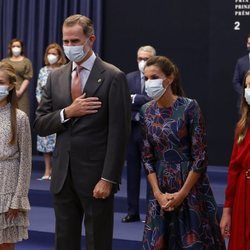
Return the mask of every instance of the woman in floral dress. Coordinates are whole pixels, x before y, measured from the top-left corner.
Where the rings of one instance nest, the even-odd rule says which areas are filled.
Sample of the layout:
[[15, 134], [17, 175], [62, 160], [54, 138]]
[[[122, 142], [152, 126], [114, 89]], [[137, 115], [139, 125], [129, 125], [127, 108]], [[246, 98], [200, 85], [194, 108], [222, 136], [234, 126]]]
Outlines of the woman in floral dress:
[[[37, 84], [36, 93], [36, 97], [38, 104], [41, 102], [42, 94], [46, 84], [48, 76], [50, 72], [58, 68], [64, 64], [65, 64], [66, 60], [64, 54], [60, 45], [56, 43], [51, 43], [46, 49], [44, 57], [45, 65], [45, 66], [41, 68], [39, 74]], [[45, 170], [43, 176], [38, 180], [49, 180], [51, 175], [52, 168], [51, 161], [51, 155], [54, 149], [55, 145], [56, 138], [56, 134], [54, 134], [44, 137], [37, 136], [37, 150], [42, 153], [43, 153], [44, 157], [45, 166]]]
[[205, 132], [204, 123], [198, 103], [194, 100], [184, 97], [183, 91], [179, 82], [179, 75], [177, 67], [167, 58], [162, 56], [157, 56], [149, 59], [146, 64], [144, 71], [146, 80], [145, 85], [145, 89], [147, 93], [153, 100], [143, 106], [141, 113], [141, 121], [144, 135], [143, 142], [142, 157], [145, 169], [151, 188], [143, 239], [143, 250], [178, 250], [182, 249], [203, 250], [218, 250], [225, 249], [224, 241], [221, 235], [219, 226], [216, 218], [217, 208], [206, 172], [207, 164], [207, 148], [205, 138]]
[[29, 121], [27, 114], [17, 108], [17, 101], [15, 85], [16, 85], [16, 72], [12, 65], [6, 62], [0, 62], [0, 250], [14, 250], [14, 243], [28, 238], [28, 225], [29, 227], [28, 213], [30, 206], [28, 198], [28, 194], [31, 172], [31, 159], [32, 155], [31, 151], [31, 135]]

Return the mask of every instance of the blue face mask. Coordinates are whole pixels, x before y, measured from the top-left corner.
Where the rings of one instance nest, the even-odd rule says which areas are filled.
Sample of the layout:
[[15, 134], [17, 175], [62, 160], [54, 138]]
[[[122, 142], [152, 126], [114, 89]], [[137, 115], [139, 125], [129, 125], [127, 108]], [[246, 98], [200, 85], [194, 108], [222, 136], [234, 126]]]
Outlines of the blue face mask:
[[163, 87], [163, 83], [164, 79], [150, 79], [145, 82], [145, 90], [148, 96], [155, 100], [157, 100], [165, 93], [166, 89], [166, 88]]
[[4, 100], [9, 94], [9, 90], [8, 89], [9, 87], [5, 85], [0, 85], [0, 101]]
[[245, 88], [244, 91], [244, 95], [245, 99], [249, 106], [250, 104], [250, 88]]
[[65, 45], [63, 46], [64, 52], [66, 56], [70, 61], [79, 62], [83, 60], [86, 56], [89, 50], [86, 53], [83, 49], [86, 44], [89, 41], [87, 40], [84, 45], [76, 46], [65, 46]]

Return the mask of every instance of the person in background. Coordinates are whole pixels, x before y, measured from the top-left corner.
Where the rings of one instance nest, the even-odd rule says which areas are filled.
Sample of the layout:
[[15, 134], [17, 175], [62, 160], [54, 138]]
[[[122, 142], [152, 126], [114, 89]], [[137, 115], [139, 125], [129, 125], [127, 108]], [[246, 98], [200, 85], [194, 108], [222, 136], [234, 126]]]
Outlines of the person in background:
[[56, 250], [81, 250], [81, 236], [83, 220], [85, 228], [87, 250], [112, 250], [114, 203], [114, 193], [118, 190], [125, 158], [126, 150], [130, 129], [130, 97], [125, 74], [116, 67], [101, 60], [92, 49], [95, 41], [94, 26], [92, 22], [88, 17], [80, 15], [72, 15], [65, 19], [62, 30], [64, 51], [70, 62], [49, 74], [46, 86], [40, 104], [37, 109], [34, 125], [35, 130], [41, 136], [46, 136], [55, 133], [57, 134], [55, 149], [53, 153], [53, 164], [50, 188], [53, 194], [53, 199], [56, 221]]
[[128, 145], [127, 158], [127, 193], [128, 213], [122, 220], [123, 223], [130, 222], [140, 221], [139, 206], [140, 185], [141, 175], [141, 144], [142, 140], [141, 131], [139, 120], [139, 111], [142, 105], [151, 100], [146, 94], [144, 85], [145, 81], [143, 72], [145, 64], [148, 59], [156, 54], [155, 49], [151, 46], [147, 45], [139, 48], [137, 52], [137, 56], [138, 70], [127, 74], [127, 81], [131, 96], [132, 107], [131, 120], [131, 132]]
[[[40, 103], [44, 88], [45, 88], [48, 76], [52, 71], [60, 67], [66, 63], [66, 60], [62, 49], [59, 44], [55, 43], [52, 43], [47, 46], [44, 57], [45, 66], [40, 69], [37, 82], [36, 93], [36, 97], [38, 104]], [[43, 153], [45, 166], [45, 171], [43, 175], [39, 180], [49, 180], [51, 177], [51, 172], [52, 168], [51, 161], [51, 157], [52, 153], [54, 150], [56, 138], [56, 134], [52, 134], [45, 137], [43, 137], [37, 136], [37, 151]]]
[[247, 54], [244, 56], [239, 58], [237, 61], [234, 72], [233, 79], [233, 86], [238, 96], [237, 107], [240, 107], [240, 102], [241, 98], [244, 88], [242, 87], [242, 83], [245, 75], [248, 70], [250, 70], [250, 35], [249, 33], [247, 37], [246, 44]]
[[16, 87], [16, 93], [18, 101], [18, 107], [23, 111], [29, 116], [30, 111], [29, 96], [28, 87], [31, 79], [33, 75], [33, 70], [31, 61], [26, 57], [25, 57], [23, 40], [22, 42], [21, 40], [16, 38], [11, 40], [8, 46], [8, 58], [3, 58], [5, 59], [1, 60], [9, 63], [13, 66], [16, 71], [17, 80]]
[[206, 171], [207, 167], [207, 155], [206, 134], [203, 119], [200, 108], [196, 100], [184, 97], [184, 93], [179, 80], [180, 78], [177, 66], [170, 60], [163, 56], [154, 56], [147, 61], [144, 69], [145, 81], [145, 89], [147, 93], [153, 100], [145, 104], [141, 110], [141, 122], [143, 130], [143, 140], [142, 157], [147, 177], [151, 187], [143, 239], [143, 250], [182, 249], [214, 249], [218, 250], [225, 249], [225, 246], [216, 217], [217, 207], [209, 182]]
[[249, 195], [250, 187], [250, 135], [250, 71], [247, 71], [243, 80], [243, 92], [241, 102], [241, 117], [236, 126], [234, 143], [228, 172], [228, 179], [225, 194], [225, 201], [220, 225], [222, 234], [225, 238], [229, 238], [228, 250], [250, 249], [250, 193]]
[[30, 206], [28, 198], [28, 194], [31, 172], [31, 159], [32, 155], [31, 144], [31, 134], [29, 120], [26, 114], [17, 108], [17, 101], [15, 88], [17, 79], [15, 70], [8, 62], [0, 62], [0, 147], [0, 223], [0, 250], [14, 250], [14, 244], [17, 242], [28, 238], [28, 228], [29, 224], [28, 213]]

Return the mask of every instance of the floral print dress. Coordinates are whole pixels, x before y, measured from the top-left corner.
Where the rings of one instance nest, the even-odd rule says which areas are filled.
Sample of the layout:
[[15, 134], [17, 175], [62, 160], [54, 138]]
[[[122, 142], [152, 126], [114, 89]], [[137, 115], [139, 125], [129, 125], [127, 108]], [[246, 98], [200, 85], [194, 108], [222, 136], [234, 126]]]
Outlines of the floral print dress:
[[[37, 136], [37, 149], [39, 152], [46, 153], [53, 152], [55, 147], [56, 138], [56, 134], [51, 134], [53, 135], [45, 136], [46, 137]], [[36, 94], [36, 98], [38, 103], [40, 103], [42, 96], [43, 91], [46, 85], [47, 80], [48, 76], [52, 70], [52, 69], [47, 66], [43, 66], [45, 67], [41, 68], [39, 74], [37, 83]]]
[[[27, 115], [22, 111], [17, 109], [17, 131], [16, 133], [17, 143], [10, 145], [9, 143], [11, 136], [11, 106], [9, 102], [5, 107], [0, 107], [0, 184], [0, 244], [7, 243], [14, 243], [28, 238], [28, 229], [29, 223], [28, 212], [30, 209], [30, 205], [28, 195], [31, 173], [31, 157], [32, 157], [30, 124]], [[6, 214], [10, 208], [19, 210], [17, 217], [13, 219], [7, 218]]]
[[157, 201], [154, 197], [151, 190], [148, 203], [148, 207], [143, 239], [143, 250], [173, 250], [186, 249], [199, 250], [203, 249], [212, 250], [216, 250], [225, 249], [224, 241], [220, 233], [220, 229], [216, 218], [217, 208], [206, 172], [207, 164], [207, 149], [206, 145], [204, 124], [200, 109], [196, 101], [183, 97], [178, 97], [174, 104], [168, 108], [159, 108], [156, 102], [152, 101], [144, 105], [141, 112], [141, 122], [144, 133], [142, 153], [142, 157], [146, 174], [156, 173], [159, 187], [162, 192], [174, 193], [180, 190], [191, 170], [201, 174], [199, 179], [181, 205], [172, 212], [166, 212], [161, 209]]

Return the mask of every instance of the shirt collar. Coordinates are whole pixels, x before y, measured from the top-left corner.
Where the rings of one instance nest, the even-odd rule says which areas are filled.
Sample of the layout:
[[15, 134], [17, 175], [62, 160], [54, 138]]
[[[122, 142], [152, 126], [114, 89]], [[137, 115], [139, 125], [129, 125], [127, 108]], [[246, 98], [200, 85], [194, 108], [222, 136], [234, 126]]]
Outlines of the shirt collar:
[[[93, 52], [91, 56], [85, 61], [79, 66], [81, 66], [85, 69], [88, 69], [86, 70], [91, 71], [95, 61], [96, 57], [95, 53]], [[74, 61], [72, 64], [72, 71], [74, 71], [77, 66], [77, 65]]]

